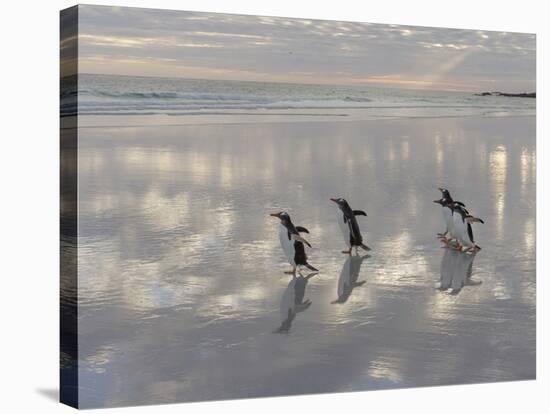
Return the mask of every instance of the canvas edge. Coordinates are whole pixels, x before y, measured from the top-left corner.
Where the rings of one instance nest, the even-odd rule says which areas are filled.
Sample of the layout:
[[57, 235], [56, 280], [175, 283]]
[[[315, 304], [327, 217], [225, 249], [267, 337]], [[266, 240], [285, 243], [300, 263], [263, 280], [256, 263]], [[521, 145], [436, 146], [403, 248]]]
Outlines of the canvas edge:
[[78, 64], [78, 5], [60, 11], [59, 85], [60, 89], [60, 163], [59, 167], [60, 181], [60, 227], [59, 231], [60, 257], [60, 359], [59, 396], [60, 402], [75, 408], [79, 408], [78, 367], [78, 269], [77, 265], [78, 231], [78, 205], [77, 201], [78, 183], [78, 139], [77, 116]]

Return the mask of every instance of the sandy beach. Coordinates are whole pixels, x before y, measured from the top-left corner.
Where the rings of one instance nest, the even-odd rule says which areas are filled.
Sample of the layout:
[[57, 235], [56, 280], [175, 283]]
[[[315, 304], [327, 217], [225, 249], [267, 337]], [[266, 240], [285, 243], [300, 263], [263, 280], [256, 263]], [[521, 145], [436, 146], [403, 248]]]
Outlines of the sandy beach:
[[[86, 408], [187, 401], [532, 379], [535, 375], [535, 117], [471, 117], [356, 121], [284, 122], [245, 123], [174, 126], [147, 126], [147, 119], [134, 118], [133, 124], [142, 126], [79, 128], [79, 338], [81, 406]], [[440, 196], [437, 186], [444, 186], [486, 223], [474, 226], [475, 237], [482, 250], [473, 258], [444, 250], [435, 235], [444, 229], [440, 208], [432, 201]], [[277, 238], [278, 223], [269, 213], [286, 210], [296, 224], [309, 228], [310, 261], [321, 273], [308, 279], [292, 280]], [[354, 208], [365, 210], [369, 216], [358, 219], [371, 250], [369, 258], [350, 258], [339, 252], [345, 247], [336, 220], [336, 210], [329, 197], [345, 197]], [[296, 314], [285, 333], [275, 333], [283, 323], [282, 310], [300, 296], [312, 304]]]

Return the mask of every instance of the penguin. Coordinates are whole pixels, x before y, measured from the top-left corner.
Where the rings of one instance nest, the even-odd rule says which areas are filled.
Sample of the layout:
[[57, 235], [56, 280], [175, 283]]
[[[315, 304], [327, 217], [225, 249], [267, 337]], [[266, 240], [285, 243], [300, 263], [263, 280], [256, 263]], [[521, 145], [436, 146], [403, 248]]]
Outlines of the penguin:
[[464, 203], [457, 201], [453, 200], [448, 190], [444, 188], [439, 188], [442, 194], [442, 198], [438, 200], [434, 200], [434, 203], [440, 204], [442, 208], [442, 213], [445, 225], [445, 231], [442, 233], [438, 233], [437, 235], [443, 243], [448, 244], [454, 239], [456, 238], [453, 231], [453, 214], [452, 205], [457, 204], [463, 207], [465, 207]]
[[357, 252], [359, 247], [360, 247], [367, 251], [371, 250], [367, 245], [363, 244], [363, 240], [356, 217], [357, 215], [368, 216], [363, 210], [352, 210], [347, 201], [342, 198], [330, 198], [330, 200], [336, 203], [339, 209], [338, 216], [338, 222], [346, 243], [350, 250], [342, 251], [345, 254], [351, 254], [352, 248], [355, 247]]
[[279, 234], [279, 239], [283, 250], [288, 261], [293, 269], [284, 273], [291, 274], [295, 274], [298, 267], [303, 266], [314, 272], [318, 272], [318, 269], [310, 265], [307, 260], [304, 244], [311, 248], [311, 244], [299, 234], [302, 233], [310, 233], [306, 228], [299, 226], [294, 226], [288, 213], [284, 212], [274, 213], [269, 215], [280, 219]]
[[[453, 220], [452, 203], [445, 199], [446, 198], [442, 198], [434, 201], [434, 203], [440, 204], [442, 208], [442, 213], [445, 225], [445, 231], [441, 233], [437, 233], [438, 238], [444, 243], [447, 244], [453, 239]], [[446, 236], [449, 235], [449, 237]]]
[[337, 292], [338, 298], [330, 303], [333, 304], [342, 304], [346, 302], [351, 294], [354, 288], [362, 286], [366, 281], [364, 280], [358, 281], [360, 271], [363, 260], [370, 258], [371, 256], [367, 254], [363, 256], [355, 255], [349, 255], [345, 261], [338, 280]]
[[476, 252], [482, 249], [475, 243], [474, 239], [473, 230], [471, 224], [476, 222], [485, 223], [482, 219], [472, 216], [465, 207], [455, 203], [452, 205], [453, 217], [453, 231], [457, 241], [457, 245], [455, 248], [462, 252], [465, 246], [467, 252], [471, 251]]
[[316, 275], [318, 273], [312, 273], [304, 277], [301, 274], [299, 277], [294, 276], [283, 293], [280, 306], [280, 311], [281, 323], [280, 327], [275, 330], [274, 333], [288, 333], [295, 318], [298, 312], [302, 312], [309, 308], [312, 303], [309, 299], [304, 299], [307, 284], [310, 278]]

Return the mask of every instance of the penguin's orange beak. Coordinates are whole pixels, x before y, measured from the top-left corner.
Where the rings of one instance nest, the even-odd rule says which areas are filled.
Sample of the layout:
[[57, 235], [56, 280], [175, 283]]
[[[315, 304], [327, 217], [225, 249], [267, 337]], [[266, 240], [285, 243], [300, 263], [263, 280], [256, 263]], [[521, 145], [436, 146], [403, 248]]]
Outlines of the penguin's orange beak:
[[337, 201], [338, 200], [334, 198], [330, 198], [330, 201], [332, 201], [336, 203]]
[[269, 215], [275, 217], [280, 218], [280, 213], [272, 213]]

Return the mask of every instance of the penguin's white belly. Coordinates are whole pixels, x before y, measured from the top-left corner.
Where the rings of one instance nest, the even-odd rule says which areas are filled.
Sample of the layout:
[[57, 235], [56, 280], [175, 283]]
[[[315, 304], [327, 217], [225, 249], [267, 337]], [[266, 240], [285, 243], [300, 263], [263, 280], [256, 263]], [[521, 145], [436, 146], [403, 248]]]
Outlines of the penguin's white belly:
[[474, 246], [470, 240], [468, 233], [467, 227], [467, 223], [463, 221], [462, 216], [458, 213], [453, 213], [453, 227], [455, 236], [460, 243], [465, 246], [469, 247]]
[[294, 241], [292, 238], [289, 240], [287, 228], [281, 224], [279, 227], [279, 237], [282, 249], [288, 261], [292, 266], [296, 266], [295, 259], [295, 254]]
[[350, 231], [349, 226], [348, 224], [344, 222], [344, 215], [339, 209], [338, 214], [338, 223], [345, 241], [346, 245], [351, 248]]
[[463, 235], [465, 229], [464, 222], [463, 222], [460, 214], [456, 212], [454, 212], [452, 216], [453, 220], [453, 235], [458, 241], [458, 242], [462, 243]]
[[446, 231], [450, 233], [452, 237], [453, 219], [452, 212], [449, 208], [445, 207], [443, 207], [442, 212], [444, 220], [446, 227]]
[[452, 212], [451, 219], [451, 230], [450, 230], [452, 238], [457, 239], [458, 242], [461, 242], [462, 229], [464, 225], [464, 223], [460, 214], [460, 213], [456, 212]]

